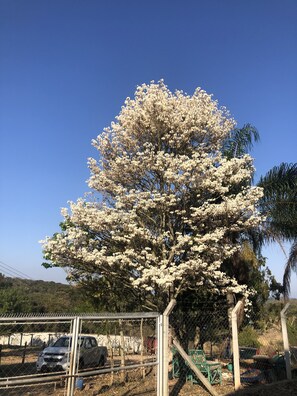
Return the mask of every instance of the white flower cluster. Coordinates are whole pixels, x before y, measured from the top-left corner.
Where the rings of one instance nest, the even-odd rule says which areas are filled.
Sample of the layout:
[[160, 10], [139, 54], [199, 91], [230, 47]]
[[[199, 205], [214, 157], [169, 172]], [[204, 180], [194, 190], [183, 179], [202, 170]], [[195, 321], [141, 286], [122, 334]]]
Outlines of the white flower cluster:
[[247, 155], [229, 160], [223, 157], [220, 150], [235, 123], [226, 110], [221, 108], [204, 90], [197, 89], [192, 97], [180, 91], [171, 93], [162, 81], [138, 87], [134, 99], [127, 99], [116, 121], [92, 142], [100, 154], [100, 160], [89, 159], [90, 174], [89, 187], [101, 193], [106, 200], [104, 205], [80, 199], [76, 203], [70, 202], [70, 211], [63, 209], [64, 231], [43, 241], [45, 257], [55, 265], [68, 267], [72, 273], [81, 276], [94, 273], [108, 277], [117, 277], [131, 283], [132, 287], [141, 287], [149, 291], [160, 289], [173, 292], [189, 287], [207, 287], [217, 293], [234, 291], [247, 295], [249, 291], [221, 271], [222, 262], [233, 255], [240, 247], [230, 236], [233, 232], [243, 232], [260, 224], [262, 220], [255, 207], [262, 194], [262, 189], [249, 186], [253, 170], [252, 158]]

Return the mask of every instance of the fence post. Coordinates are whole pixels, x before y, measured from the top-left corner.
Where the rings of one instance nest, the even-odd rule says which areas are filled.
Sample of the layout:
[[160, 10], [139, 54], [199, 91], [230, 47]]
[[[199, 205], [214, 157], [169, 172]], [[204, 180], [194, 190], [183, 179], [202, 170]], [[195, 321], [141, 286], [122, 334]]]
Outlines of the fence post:
[[286, 367], [286, 371], [287, 379], [290, 380], [292, 379], [291, 365], [290, 356], [289, 342], [288, 338], [287, 325], [286, 316], [286, 312], [290, 305], [290, 303], [287, 303], [281, 312], [281, 322], [283, 341], [284, 348]]
[[157, 348], [158, 360], [157, 385], [157, 396], [163, 396], [163, 336], [162, 338], [163, 328], [163, 316], [159, 315], [158, 319], [157, 332], [157, 337], [158, 341]]
[[22, 365], [25, 364], [26, 352], [27, 346], [27, 342], [26, 340], [24, 347], [24, 349], [22, 355]]
[[228, 343], [226, 347], [226, 357], [229, 358], [232, 356], [232, 345], [231, 341], [232, 337], [232, 312], [234, 308], [234, 297], [233, 293], [228, 293], [226, 297], [227, 303], [228, 320], [229, 330], [229, 339]]
[[167, 396], [169, 392], [168, 385], [168, 349], [169, 341], [168, 343], [169, 327], [169, 316], [173, 309], [176, 304], [176, 300], [172, 299], [165, 310], [163, 314], [163, 329], [162, 334], [163, 342], [162, 340], [163, 352], [163, 374], [162, 372], [163, 378], [163, 391], [162, 396]]
[[[120, 318], [119, 322], [119, 326], [120, 342], [120, 353], [121, 367], [125, 367], [125, 342], [123, 330], [122, 321]], [[121, 380], [124, 384], [126, 381], [126, 374], [125, 370], [121, 370]]]
[[173, 339], [173, 345], [175, 346], [179, 353], [182, 357], [188, 364], [192, 371], [194, 372], [201, 382], [209, 392], [212, 396], [218, 396], [217, 392], [216, 391], [208, 380], [196, 366], [191, 359], [184, 350], [179, 343], [174, 337]]
[[67, 396], [72, 396], [74, 395], [75, 385], [75, 380], [76, 368], [78, 360], [77, 361], [78, 345], [78, 340], [80, 323], [80, 319], [79, 317], [75, 317], [73, 321], [72, 332], [71, 352], [70, 353], [70, 363], [68, 376], [67, 389]]
[[238, 322], [237, 318], [238, 312], [241, 308], [243, 304], [242, 301], [238, 301], [238, 302], [235, 307], [232, 311], [232, 340], [233, 360], [233, 364], [234, 382], [234, 386], [235, 390], [239, 389], [241, 385], [240, 376], [239, 352], [238, 335]]

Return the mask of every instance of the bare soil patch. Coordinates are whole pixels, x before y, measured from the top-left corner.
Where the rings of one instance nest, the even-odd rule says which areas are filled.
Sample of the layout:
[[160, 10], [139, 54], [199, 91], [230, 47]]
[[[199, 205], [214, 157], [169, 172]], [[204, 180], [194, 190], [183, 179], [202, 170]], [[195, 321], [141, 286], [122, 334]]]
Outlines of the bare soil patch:
[[[146, 368], [145, 375], [143, 379], [143, 370], [139, 369], [128, 370], [125, 374], [119, 372], [112, 374], [103, 374], [92, 377], [85, 377], [83, 390], [76, 389], [75, 396], [156, 396], [157, 390], [156, 367]], [[221, 385], [215, 385], [214, 387], [219, 396], [248, 396], [252, 395], [267, 396], [289, 396], [297, 395], [297, 380], [291, 381], [283, 381], [271, 384], [262, 384], [246, 386], [238, 392], [234, 392], [232, 374], [223, 368], [223, 381]], [[44, 385], [39, 385], [22, 387], [11, 389], [0, 389], [0, 396], [65, 396], [65, 382], [60, 382], [55, 384], [51, 383]], [[1, 365], [1, 370], [15, 370], [22, 368], [27, 374], [35, 372], [36, 350], [28, 350], [25, 364], [20, 364], [21, 354], [13, 354], [11, 350], [9, 354], [3, 356], [5, 365]], [[209, 396], [208, 391], [198, 384], [194, 384], [187, 382], [179, 392], [179, 396]], [[169, 387], [172, 390], [177, 380], [173, 379], [169, 381]], [[2, 371], [2, 378], [6, 376]], [[130, 363], [135, 363], [133, 358]], [[17, 375], [22, 375], [19, 371]]]

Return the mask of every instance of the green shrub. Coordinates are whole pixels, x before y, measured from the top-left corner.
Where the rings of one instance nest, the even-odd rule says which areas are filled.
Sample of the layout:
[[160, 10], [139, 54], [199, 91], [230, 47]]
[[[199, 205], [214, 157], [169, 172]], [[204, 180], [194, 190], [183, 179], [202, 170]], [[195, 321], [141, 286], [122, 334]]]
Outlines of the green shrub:
[[258, 335], [256, 331], [253, 327], [249, 326], [246, 326], [246, 327], [242, 329], [238, 335], [238, 339], [239, 343], [240, 346], [244, 346], [256, 348], [259, 348], [261, 344], [260, 343], [258, 340]]

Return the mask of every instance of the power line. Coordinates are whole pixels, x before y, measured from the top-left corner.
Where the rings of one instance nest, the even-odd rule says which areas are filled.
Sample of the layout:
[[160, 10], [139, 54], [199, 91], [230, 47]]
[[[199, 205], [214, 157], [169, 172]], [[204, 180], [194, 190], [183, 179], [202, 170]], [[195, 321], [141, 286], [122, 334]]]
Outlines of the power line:
[[3, 275], [11, 277], [15, 277], [17, 275], [15, 274], [14, 273], [9, 271], [9, 270], [5, 268], [0, 265], [0, 271]]
[[7, 264], [0, 260], [0, 268], [1, 272], [2, 270], [6, 272], [3, 274], [7, 275], [7, 271], [10, 276], [16, 276], [23, 279], [31, 279], [32, 281], [32, 278], [23, 272], [18, 270], [15, 268]]
[[5, 268], [0, 265], [0, 273], [6, 276], [14, 277], [17, 275], [15, 274], [14, 273], [9, 271], [9, 270]]
[[26, 279], [28, 278], [24, 276], [16, 271], [13, 270], [8, 268], [7, 267], [2, 265], [1, 263], [0, 265], [0, 269], [3, 274], [8, 276], [17, 277], [24, 279]]

